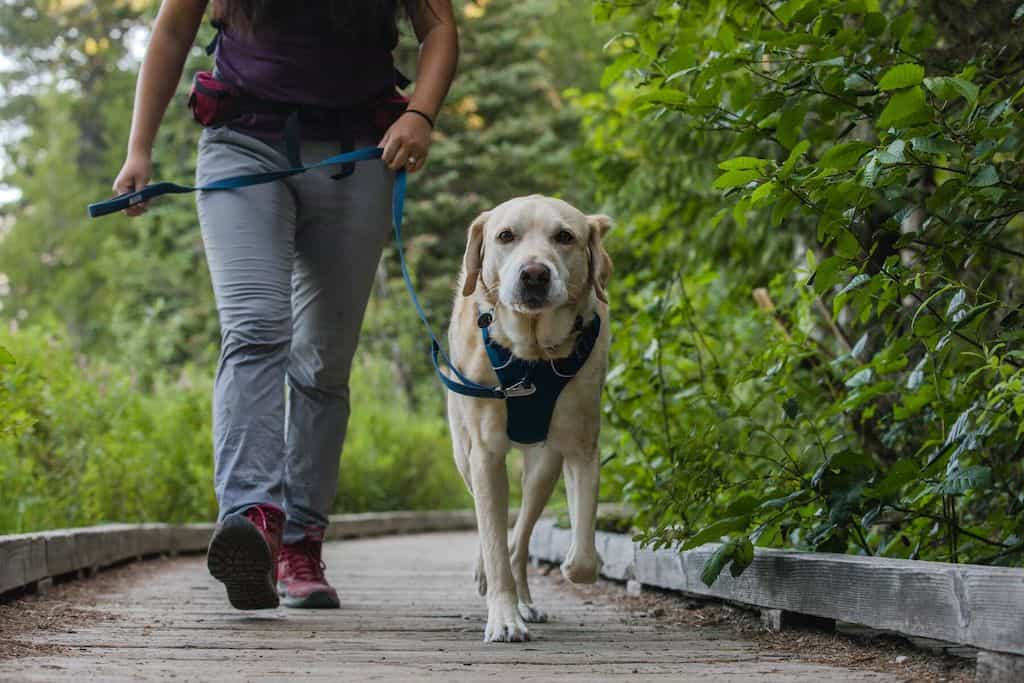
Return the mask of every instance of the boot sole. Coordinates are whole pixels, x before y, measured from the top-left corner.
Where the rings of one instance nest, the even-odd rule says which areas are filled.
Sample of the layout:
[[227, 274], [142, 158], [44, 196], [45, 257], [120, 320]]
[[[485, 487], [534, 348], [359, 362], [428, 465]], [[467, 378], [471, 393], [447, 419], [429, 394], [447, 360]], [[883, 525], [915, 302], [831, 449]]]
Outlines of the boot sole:
[[286, 607], [294, 608], [315, 609], [333, 609], [340, 608], [340, 602], [337, 596], [333, 592], [325, 591], [315, 591], [306, 596], [290, 596], [285, 588], [279, 584], [278, 589], [281, 604]]
[[226, 586], [229, 601], [234, 608], [242, 610], [271, 609], [279, 606], [279, 598], [272, 579], [273, 560], [269, 546], [256, 526], [242, 515], [232, 515], [224, 520], [211, 540], [208, 550], [207, 566], [211, 575]]

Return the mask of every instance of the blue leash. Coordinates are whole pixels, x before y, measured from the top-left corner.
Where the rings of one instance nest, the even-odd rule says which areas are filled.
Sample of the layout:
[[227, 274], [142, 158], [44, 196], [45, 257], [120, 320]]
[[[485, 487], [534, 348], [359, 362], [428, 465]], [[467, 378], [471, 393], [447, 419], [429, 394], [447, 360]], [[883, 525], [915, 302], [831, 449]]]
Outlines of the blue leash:
[[[368, 147], [327, 158], [315, 164], [267, 172], [228, 177], [200, 186], [181, 185], [169, 182], [156, 183], [111, 199], [87, 205], [89, 216], [94, 218], [118, 212], [147, 200], [167, 194], [184, 194], [199, 191], [214, 191], [235, 189], [268, 183], [299, 174], [318, 168], [378, 159], [382, 157], [382, 148]], [[392, 201], [392, 214], [395, 242], [403, 278], [418, 315], [431, 339], [431, 355], [433, 366], [442, 383], [451, 391], [471, 397], [505, 399], [507, 393], [500, 387], [487, 387], [465, 377], [450, 360], [432, 329], [414, 288], [405, 258], [401, 233], [407, 182], [407, 172], [403, 169], [396, 173]], [[455, 381], [440, 371], [439, 355], [459, 380]]]

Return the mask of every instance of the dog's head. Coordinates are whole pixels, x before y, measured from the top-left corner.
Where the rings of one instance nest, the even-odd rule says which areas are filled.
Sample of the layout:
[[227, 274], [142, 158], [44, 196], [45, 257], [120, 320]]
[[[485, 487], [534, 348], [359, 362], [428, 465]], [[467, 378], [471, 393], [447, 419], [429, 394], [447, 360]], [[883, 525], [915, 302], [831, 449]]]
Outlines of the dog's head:
[[470, 226], [464, 261], [465, 277], [462, 294], [468, 297], [475, 292], [479, 281], [489, 302], [501, 304], [518, 312], [532, 314], [582, 300], [592, 287], [600, 300], [607, 303], [606, 286], [612, 270], [612, 262], [602, 244], [602, 239], [611, 226], [611, 220], [605, 215], [586, 215], [562, 200], [536, 195], [510, 200], [480, 215]]

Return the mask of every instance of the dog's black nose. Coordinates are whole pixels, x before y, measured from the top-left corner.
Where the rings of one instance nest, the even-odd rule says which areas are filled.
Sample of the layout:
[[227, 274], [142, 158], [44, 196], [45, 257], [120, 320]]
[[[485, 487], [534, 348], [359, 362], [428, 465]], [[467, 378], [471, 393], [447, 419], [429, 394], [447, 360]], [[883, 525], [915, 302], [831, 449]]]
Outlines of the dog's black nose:
[[529, 288], [534, 288], [545, 287], [550, 283], [551, 277], [551, 272], [549, 267], [543, 264], [537, 263], [532, 263], [523, 267], [520, 273], [520, 278], [523, 285]]

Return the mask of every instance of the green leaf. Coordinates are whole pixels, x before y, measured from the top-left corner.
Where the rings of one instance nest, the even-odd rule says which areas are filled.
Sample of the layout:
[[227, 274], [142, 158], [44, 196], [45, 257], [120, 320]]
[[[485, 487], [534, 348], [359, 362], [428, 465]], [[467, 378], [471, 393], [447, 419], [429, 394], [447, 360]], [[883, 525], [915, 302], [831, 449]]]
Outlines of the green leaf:
[[963, 314], [961, 310], [966, 306], [966, 291], [963, 289], [958, 289], [948, 304], [945, 317], [952, 322], [956, 322]]
[[792, 502], [797, 501], [804, 502], [803, 499], [809, 496], [811, 494], [806, 490], [799, 490], [786, 496], [765, 501], [761, 504], [761, 508], [781, 508]]
[[874, 155], [869, 155], [869, 159], [863, 168], [863, 171], [860, 182], [862, 186], [870, 188], [875, 186], [879, 171], [881, 165], [878, 160]]
[[730, 566], [730, 574], [735, 578], [740, 576], [753, 561], [754, 557], [754, 547], [749, 537], [745, 537], [736, 541], [735, 549], [732, 554], [732, 562]]
[[633, 107], [638, 107], [649, 104], [659, 104], [673, 106], [684, 106], [690, 103], [690, 96], [682, 91], [671, 88], [663, 88], [645, 92], [634, 98], [631, 103]]
[[841, 273], [847, 260], [837, 256], [831, 256], [821, 262], [808, 284], [813, 284], [815, 292], [820, 295], [837, 284]]
[[5, 348], [2, 346], [0, 346], [0, 366], [5, 365], [12, 365], [16, 363], [14, 356]]
[[879, 127], [886, 128], [892, 125], [914, 123], [923, 119], [927, 113], [927, 107], [923, 90], [916, 86], [894, 94], [880, 115], [877, 123]]
[[924, 78], [924, 86], [936, 96], [944, 100], [953, 100], [960, 96], [964, 97], [970, 104], [976, 104], [980, 90], [976, 85], [962, 78], [949, 77]]
[[730, 503], [725, 512], [732, 517], [749, 515], [754, 510], [760, 506], [761, 500], [756, 496], [750, 493], [742, 493], [735, 500]]
[[833, 146], [822, 155], [819, 164], [822, 168], [847, 169], [856, 165], [865, 152], [873, 148], [870, 144], [858, 141], [854, 141]]
[[763, 176], [760, 170], [752, 169], [747, 169], [745, 170], [734, 170], [728, 171], [717, 178], [712, 186], [717, 189], [728, 189], [743, 186]]
[[784, 179], [789, 177], [792, 173], [799, 159], [806, 153], [810, 146], [810, 141], [806, 140], [802, 140], [794, 146], [779, 172], [779, 176]]
[[769, 166], [772, 162], [768, 159], [746, 156], [737, 157], [721, 162], [718, 167], [723, 170], [762, 170]]
[[701, 580], [706, 586], [711, 587], [717, 579], [726, 565], [733, 557], [736, 546], [736, 541], [731, 540], [718, 547], [708, 560], [702, 570], [701, 576]]
[[924, 379], [924, 369], [929, 358], [926, 354], [915, 367], [908, 377], [906, 384], [906, 388], [912, 391], [920, 387]]
[[1000, 183], [1000, 177], [997, 169], [992, 164], [988, 164], [983, 167], [973, 176], [968, 184], [974, 187], [989, 187]]
[[630, 53], [619, 57], [606, 67], [603, 72], [600, 83], [601, 88], [607, 88], [616, 81], [627, 71], [632, 68], [639, 66], [643, 63], [643, 56], [635, 53]]
[[773, 181], [769, 181], [762, 184], [750, 194], [750, 198], [752, 205], [756, 205], [767, 198], [771, 197], [779, 186]]
[[904, 485], [918, 477], [920, 473], [920, 466], [913, 460], [908, 458], [898, 460], [891, 466], [879, 483], [868, 491], [869, 495], [881, 498], [885, 498], [899, 492]]
[[845, 294], [862, 286], [871, 280], [871, 276], [864, 273], [862, 273], [857, 275], [845, 286], [840, 290], [839, 295]]
[[959, 495], [973, 489], [985, 489], [991, 484], [992, 474], [990, 467], [980, 466], [973, 466], [959, 469], [946, 476], [938, 488], [939, 492], [948, 495]]
[[891, 67], [882, 77], [879, 81], [878, 86], [879, 90], [888, 91], [900, 89], [920, 84], [924, 77], [925, 70], [921, 65], [913, 63], [906, 63]]
[[796, 145], [803, 128], [803, 123], [807, 114], [807, 108], [804, 106], [791, 106], [784, 109], [780, 115], [776, 129], [776, 134], [781, 143], [788, 149], [792, 149]]
[[912, 148], [916, 151], [931, 154], [957, 154], [962, 150], [958, 145], [942, 137], [916, 137], [911, 140]]
[[788, 23], [810, 0], [787, 0], [775, 10], [776, 16], [783, 22]]
[[845, 381], [845, 385], [851, 389], [870, 384], [874, 376], [874, 371], [870, 368], [863, 368]]
[[681, 550], [688, 550], [709, 542], [715, 542], [720, 541], [721, 537], [729, 533], [746, 530], [749, 525], [749, 518], [745, 516], [737, 516], [719, 520], [702, 529], [698, 532], [686, 540], [681, 546]]

